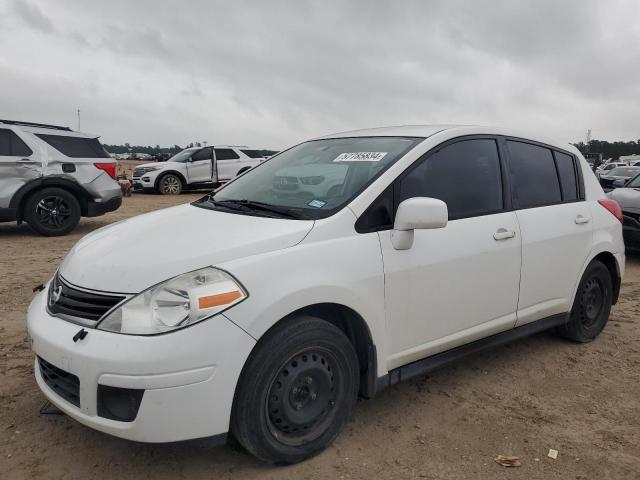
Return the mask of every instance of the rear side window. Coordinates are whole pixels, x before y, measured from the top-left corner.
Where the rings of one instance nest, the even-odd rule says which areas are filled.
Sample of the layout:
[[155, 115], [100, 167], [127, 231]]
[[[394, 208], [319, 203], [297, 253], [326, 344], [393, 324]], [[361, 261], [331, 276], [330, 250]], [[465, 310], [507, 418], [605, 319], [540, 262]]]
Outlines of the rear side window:
[[217, 160], [226, 160], [237, 159], [240, 157], [231, 149], [217, 149], [216, 147], [215, 151]]
[[515, 195], [518, 202], [518, 208], [532, 208], [561, 202], [561, 192], [553, 156], [550, 149], [517, 141], [507, 141], [510, 157], [510, 167], [513, 180]]
[[30, 156], [33, 152], [13, 131], [6, 129], [0, 129], [0, 156]]
[[252, 158], [256, 159], [257, 158], [263, 158], [263, 155], [261, 151], [257, 150], [247, 150], [243, 149], [242, 152], [249, 157]]
[[37, 134], [35, 135], [63, 154], [68, 157], [75, 158], [111, 158], [105, 150], [96, 138], [88, 138], [46, 134]]
[[558, 173], [562, 190], [562, 194], [564, 202], [576, 201], [578, 198], [578, 188], [575, 164], [573, 157], [559, 152], [554, 152], [555, 156]]
[[450, 220], [494, 213], [503, 210], [503, 195], [499, 155], [496, 143], [493, 139], [475, 139], [461, 141], [444, 147], [424, 160], [399, 181], [399, 202], [412, 197], [430, 197], [442, 200], [447, 204]]

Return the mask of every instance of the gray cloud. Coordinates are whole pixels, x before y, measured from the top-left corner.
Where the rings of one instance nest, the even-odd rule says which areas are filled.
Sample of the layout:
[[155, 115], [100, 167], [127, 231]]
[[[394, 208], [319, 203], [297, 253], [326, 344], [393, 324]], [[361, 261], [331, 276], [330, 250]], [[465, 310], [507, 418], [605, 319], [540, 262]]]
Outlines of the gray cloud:
[[[11, 47], [0, 53], [0, 105], [4, 116], [74, 125], [76, 107], [83, 111], [83, 129], [101, 134], [105, 142], [169, 144], [201, 140], [280, 148], [309, 137], [342, 130], [372, 126], [414, 123], [470, 123], [512, 125], [548, 134], [567, 141], [581, 140], [589, 127], [598, 138], [636, 139], [640, 137], [640, 29], [638, 21], [640, 6], [635, 0], [601, 2], [576, 0], [559, 2], [550, 0], [478, 2], [446, 1], [414, 2], [352, 1], [324, 2], [302, 1], [259, 2], [165, 1], [98, 1], [72, 0], [53, 2], [22, 0], [1, 16], [11, 29]], [[7, 45], [7, 33], [0, 36]]]

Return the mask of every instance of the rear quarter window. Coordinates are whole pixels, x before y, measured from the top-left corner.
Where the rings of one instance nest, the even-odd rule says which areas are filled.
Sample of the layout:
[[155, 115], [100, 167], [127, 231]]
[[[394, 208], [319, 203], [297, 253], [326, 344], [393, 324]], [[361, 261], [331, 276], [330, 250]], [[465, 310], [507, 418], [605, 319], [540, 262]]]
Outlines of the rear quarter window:
[[66, 156], [72, 158], [110, 158], [110, 156], [96, 138], [89, 138], [68, 136], [45, 134], [34, 134], [39, 138]]
[[566, 202], [574, 201], [578, 200], [578, 193], [577, 174], [573, 157], [559, 152], [554, 152], [559, 176], [562, 189], [563, 200]]

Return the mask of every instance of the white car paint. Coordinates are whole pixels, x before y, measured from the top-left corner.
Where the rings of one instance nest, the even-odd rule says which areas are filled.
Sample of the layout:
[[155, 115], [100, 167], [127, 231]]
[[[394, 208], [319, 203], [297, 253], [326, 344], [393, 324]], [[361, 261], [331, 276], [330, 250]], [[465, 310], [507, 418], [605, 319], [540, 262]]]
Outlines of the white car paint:
[[[81, 343], [71, 341], [79, 327], [46, 311], [47, 290], [37, 294], [28, 311], [28, 328], [36, 355], [80, 377], [80, 409], [60, 397], [43, 382], [36, 364], [36, 378], [45, 395], [69, 415], [98, 430], [138, 441], [161, 442], [221, 434], [228, 430], [235, 388], [243, 365], [256, 342], [283, 317], [311, 304], [334, 303], [350, 308], [364, 319], [377, 353], [377, 378], [406, 363], [570, 309], [581, 275], [591, 259], [603, 252], [614, 254], [619, 276], [624, 274], [624, 249], [620, 222], [596, 201], [606, 197], [581, 154], [573, 146], [500, 128], [443, 125], [395, 127], [341, 133], [322, 138], [397, 136], [424, 138], [339, 211], [328, 217], [313, 221], [264, 218], [205, 210], [185, 205], [136, 217], [97, 231], [78, 242], [63, 261], [58, 273], [75, 286], [96, 291], [136, 294], [175, 275], [212, 265], [233, 275], [248, 293], [248, 298], [216, 316], [187, 328], [155, 336], [127, 335], [92, 329]], [[358, 234], [353, 225], [371, 204], [408, 166], [445, 141], [469, 135], [501, 135], [530, 139], [574, 154], [584, 177], [585, 201], [513, 211], [449, 221], [443, 228], [415, 231], [409, 248], [397, 250], [392, 243], [393, 229]], [[146, 389], [137, 419], [127, 423], [104, 419], [96, 415], [96, 386], [100, 380], [115, 386]]]

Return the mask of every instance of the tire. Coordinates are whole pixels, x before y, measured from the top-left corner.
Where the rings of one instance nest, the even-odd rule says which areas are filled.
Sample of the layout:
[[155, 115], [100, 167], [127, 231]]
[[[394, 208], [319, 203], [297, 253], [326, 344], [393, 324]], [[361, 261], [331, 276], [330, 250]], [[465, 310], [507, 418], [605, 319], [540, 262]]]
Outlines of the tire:
[[309, 316], [301, 316], [286, 321], [267, 334], [255, 348], [245, 366], [237, 387], [231, 421], [231, 433], [246, 450], [265, 462], [281, 464], [293, 464], [306, 459], [322, 451], [333, 441], [349, 420], [357, 398], [359, 379], [358, 359], [354, 347], [342, 331], [328, 322]]
[[158, 186], [158, 192], [164, 195], [177, 195], [181, 193], [183, 188], [182, 181], [177, 175], [171, 174], [166, 174], [159, 179]]
[[26, 201], [23, 212], [23, 217], [32, 230], [40, 234], [46, 236], [61, 236], [66, 235], [72, 231], [78, 225], [81, 215], [81, 210], [80, 205], [76, 197], [65, 189], [53, 187], [49, 187], [38, 191], [31, 195]]
[[575, 342], [586, 343], [591, 341], [598, 336], [605, 326], [610, 314], [613, 298], [613, 285], [611, 275], [607, 267], [599, 261], [595, 260], [589, 264], [580, 282], [571, 312], [569, 322], [559, 328], [560, 334], [566, 338]]

